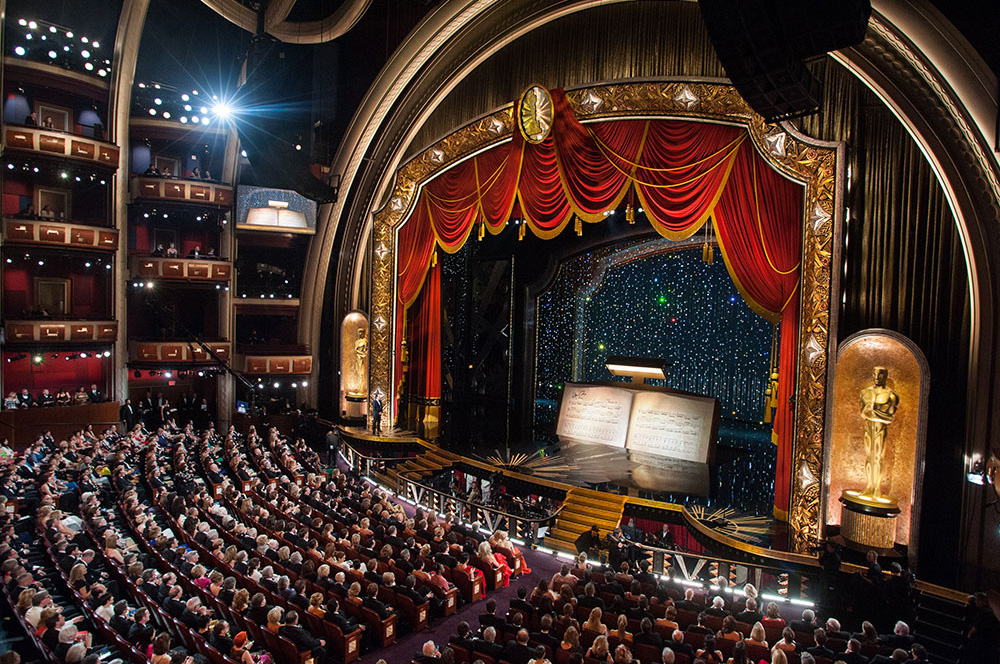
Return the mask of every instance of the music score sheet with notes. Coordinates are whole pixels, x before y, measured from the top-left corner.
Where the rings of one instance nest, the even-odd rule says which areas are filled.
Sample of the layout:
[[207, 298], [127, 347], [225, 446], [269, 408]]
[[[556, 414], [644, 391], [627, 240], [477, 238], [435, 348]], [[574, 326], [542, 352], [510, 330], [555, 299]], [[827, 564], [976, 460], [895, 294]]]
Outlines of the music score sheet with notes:
[[566, 384], [557, 427], [557, 434], [562, 438], [626, 448], [630, 451], [705, 464], [708, 458], [716, 403], [714, 399], [672, 393], [605, 386]]

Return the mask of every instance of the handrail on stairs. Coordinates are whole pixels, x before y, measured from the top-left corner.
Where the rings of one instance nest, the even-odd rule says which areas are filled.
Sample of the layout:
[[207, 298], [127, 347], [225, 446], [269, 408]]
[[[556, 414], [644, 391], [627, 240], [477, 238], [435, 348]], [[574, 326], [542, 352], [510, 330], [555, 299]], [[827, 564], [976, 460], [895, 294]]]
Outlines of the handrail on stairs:
[[505, 530], [513, 540], [534, 547], [539, 540], [539, 531], [544, 527], [549, 527], [565, 508], [565, 501], [554, 511], [545, 516], [532, 518], [508, 513], [493, 507], [460, 498], [431, 487], [408, 477], [414, 470], [404, 470], [397, 474], [397, 495], [402, 499], [433, 511], [443, 518], [451, 517], [477, 528], [482, 533], [491, 534], [497, 530]]

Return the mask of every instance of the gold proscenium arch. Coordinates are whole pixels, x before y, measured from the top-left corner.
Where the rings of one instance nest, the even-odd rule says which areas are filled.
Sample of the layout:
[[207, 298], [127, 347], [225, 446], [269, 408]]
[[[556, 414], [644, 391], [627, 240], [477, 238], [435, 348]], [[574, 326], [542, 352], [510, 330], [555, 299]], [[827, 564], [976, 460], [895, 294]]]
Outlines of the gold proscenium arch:
[[[806, 194], [803, 208], [798, 372], [795, 393], [795, 431], [788, 519], [796, 551], [804, 551], [818, 540], [821, 520], [820, 503], [826, 395], [831, 368], [828, 359], [833, 353], [837, 294], [839, 290], [839, 240], [843, 213], [844, 145], [816, 140], [797, 133], [790, 125], [771, 125], [754, 112], [731, 86], [708, 83], [659, 81], [600, 85], [567, 91], [567, 100], [576, 117], [583, 122], [622, 118], [684, 119], [735, 124], [746, 128], [757, 150], [773, 168], [804, 185]], [[421, 152], [397, 170], [393, 189], [386, 205], [373, 214], [373, 262], [370, 390], [386, 393], [388, 404], [394, 404], [393, 368], [397, 239], [399, 229], [411, 213], [421, 186], [455, 164], [497, 144], [510, 140], [516, 128], [513, 103], [458, 129]]]

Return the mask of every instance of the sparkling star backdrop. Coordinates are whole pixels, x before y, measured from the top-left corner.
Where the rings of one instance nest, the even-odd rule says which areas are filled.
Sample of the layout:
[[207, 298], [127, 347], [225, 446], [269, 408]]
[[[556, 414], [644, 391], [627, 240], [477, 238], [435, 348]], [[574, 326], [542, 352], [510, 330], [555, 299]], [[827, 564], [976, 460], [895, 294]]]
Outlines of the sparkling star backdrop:
[[666, 381], [653, 381], [660, 385], [715, 397], [721, 405], [720, 449], [713, 475], [713, 497], [706, 504], [719, 503], [766, 514], [772, 494], [774, 454], [770, 440], [770, 425], [762, 424], [765, 392], [774, 326], [751, 310], [734, 285], [717, 248], [713, 265], [703, 262], [700, 247], [637, 257], [621, 262], [607, 260], [608, 253], [588, 252], [564, 263], [552, 285], [538, 297], [535, 429], [542, 438], [554, 431], [561, 389], [565, 381], [616, 381], [603, 366], [608, 356], [617, 355], [663, 358], [672, 362]]

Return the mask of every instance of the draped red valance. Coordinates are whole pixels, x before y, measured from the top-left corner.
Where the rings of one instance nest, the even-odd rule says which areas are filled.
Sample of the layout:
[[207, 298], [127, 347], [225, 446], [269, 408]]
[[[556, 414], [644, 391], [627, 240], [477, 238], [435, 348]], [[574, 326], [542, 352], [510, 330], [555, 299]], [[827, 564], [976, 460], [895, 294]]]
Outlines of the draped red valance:
[[[774, 504], [783, 511], [788, 503], [794, 410], [789, 398], [794, 392], [796, 361], [803, 188], [772, 169], [756, 151], [744, 127], [680, 120], [615, 120], [582, 125], [573, 114], [561, 89], [552, 90], [554, 120], [551, 135], [539, 144], [529, 144], [515, 131], [512, 140], [451, 167], [422, 187], [411, 214], [398, 234], [396, 357], [395, 381], [402, 377], [399, 352], [406, 322], [406, 310], [421, 292], [437, 247], [450, 254], [460, 250], [472, 232], [501, 233], [512, 214], [523, 219], [527, 228], [540, 238], [556, 237], [573, 217], [597, 223], [629, 195], [660, 235], [675, 240], [691, 237], [711, 217], [728, 270], [742, 295], [756, 312], [781, 326], [778, 405], [774, 423], [774, 439], [778, 446], [778, 469]], [[436, 380], [422, 381], [412, 394], [427, 398], [440, 398], [440, 344], [410, 344], [423, 355], [413, 358], [414, 366], [437, 367]], [[422, 314], [440, 310], [438, 285], [421, 299], [421, 316], [411, 316], [409, 339], [440, 338], [421, 326], [441, 324]]]

